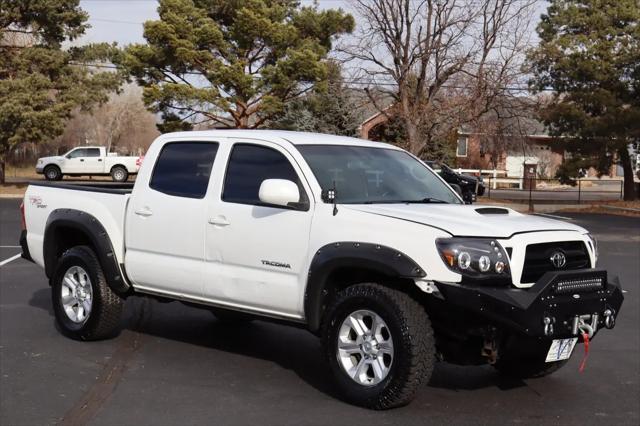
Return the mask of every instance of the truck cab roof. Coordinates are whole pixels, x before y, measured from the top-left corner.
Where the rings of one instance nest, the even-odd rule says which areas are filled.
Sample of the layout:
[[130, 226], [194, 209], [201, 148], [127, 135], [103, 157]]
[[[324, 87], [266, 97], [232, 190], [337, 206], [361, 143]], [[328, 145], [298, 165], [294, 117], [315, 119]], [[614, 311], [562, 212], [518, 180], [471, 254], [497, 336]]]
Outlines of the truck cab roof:
[[169, 140], [178, 140], [182, 139], [192, 141], [198, 138], [242, 138], [264, 140], [280, 144], [284, 141], [294, 145], [312, 145], [316, 144], [329, 145], [344, 145], [370, 147], [393, 149], [400, 149], [390, 144], [365, 140], [352, 137], [315, 133], [279, 130], [225, 129], [217, 130], [195, 131], [167, 133], [161, 136], [162, 139]]

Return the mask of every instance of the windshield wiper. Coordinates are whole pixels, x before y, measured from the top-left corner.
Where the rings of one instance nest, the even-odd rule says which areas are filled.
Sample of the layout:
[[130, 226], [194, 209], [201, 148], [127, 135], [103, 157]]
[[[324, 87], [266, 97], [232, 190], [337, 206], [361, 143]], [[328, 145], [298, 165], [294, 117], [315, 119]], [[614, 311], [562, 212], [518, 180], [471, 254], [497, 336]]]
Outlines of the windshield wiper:
[[435, 198], [431, 197], [426, 197], [426, 198], [414, 200], [378, 200], [366, 201], [362, 204], [421, 204], [436, 203], [440, 203], [449, 204], [449, 202]]
[[440, 203], [449, 204], [449, 202], [439, 199], [431, 197], [427, 197], [422, 199], [416, 200], [406, 200], [402, 201], [402, 203], [411, 204], [416, 204], [425, 203], [423, 204], [432, 203]]

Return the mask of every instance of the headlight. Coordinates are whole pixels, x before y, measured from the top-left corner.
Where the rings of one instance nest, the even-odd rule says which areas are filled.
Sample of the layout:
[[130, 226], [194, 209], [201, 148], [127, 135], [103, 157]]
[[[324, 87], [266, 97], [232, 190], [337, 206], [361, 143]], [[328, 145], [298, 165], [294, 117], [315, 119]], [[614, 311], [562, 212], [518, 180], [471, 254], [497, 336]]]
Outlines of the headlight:
[[436, 245], [443, 260], [451, 270], [462, 275], [464, 281], [490, 280], [497, 284], [507, 284], [511, 282], [509, 260], [505, 251], [496, 240], [479, 238], [441, 238], [436, 240]]
[[598, 246], [596, 238], [591, 234], [589, 233], [587, 234], [586, 234], [590, 241], [593, 249], [595, 259], [596, 263], [598, 259]]

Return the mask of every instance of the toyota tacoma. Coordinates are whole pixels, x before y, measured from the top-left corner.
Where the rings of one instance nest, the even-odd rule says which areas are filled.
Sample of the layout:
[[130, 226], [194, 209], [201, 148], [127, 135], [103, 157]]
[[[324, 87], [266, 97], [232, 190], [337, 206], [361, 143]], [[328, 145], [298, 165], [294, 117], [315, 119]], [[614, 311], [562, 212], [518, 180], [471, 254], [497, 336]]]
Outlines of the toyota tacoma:
[[218, 318], [242, 320], [261, 318], [301, 325], [322, 339], [324, 356], [344, 400], [369, 408], [384, 409], [409, 403], [421, 383], [428, 381], [437, 360], [466, 365], [491, 364], [502, 374], [526, 378], [548, 375], [566, 363], [577, 344], [587, 342], [605, 328], [613, 328], [624, 297], [619, 282], [597, 266], [597, 243], [587, 230], [573, 224], [519, 213], [506, 208], [466, 205], [445, 181], [415, 156], [394, 146], [351, 138], [318, 134], [274, 131], [219, 130], [163, 134], [151, 145], [134, 186], [70, 185], [40, 182], [29, 185], [23, 201], [22, 256], [42, 266], [51, 285], [53, 309], [61, 332], [79, 341], [101, 339], [117, 335], [125, 299], [134, 294], [179, 301], [211, 310]]

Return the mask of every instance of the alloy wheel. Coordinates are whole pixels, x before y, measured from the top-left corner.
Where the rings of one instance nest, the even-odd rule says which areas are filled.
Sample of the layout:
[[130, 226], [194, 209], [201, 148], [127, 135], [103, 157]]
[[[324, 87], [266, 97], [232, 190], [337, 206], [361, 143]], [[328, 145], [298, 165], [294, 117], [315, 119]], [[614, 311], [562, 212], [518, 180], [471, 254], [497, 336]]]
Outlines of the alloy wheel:
[[388, 375], [393, 362], [394, 353], [392, 337], [389, 328], [383, 319], [373, 311], [367, 310], [358, 310], [347, 316], [341, 326], [337, 338], [336, 354], [340, 365], [346, 374], [358, 384], [366, 386], [373, 386], [384, 380]]
[[90, 278], [86, 271], [81, 267], [77, 266], [71, 266], [65, 273], [62, 281], [61, 292], [61, 300], [63, 309], [68, 318], [75, 323], [84, 323], [88, 318], [92, 310], [93, 292]]

